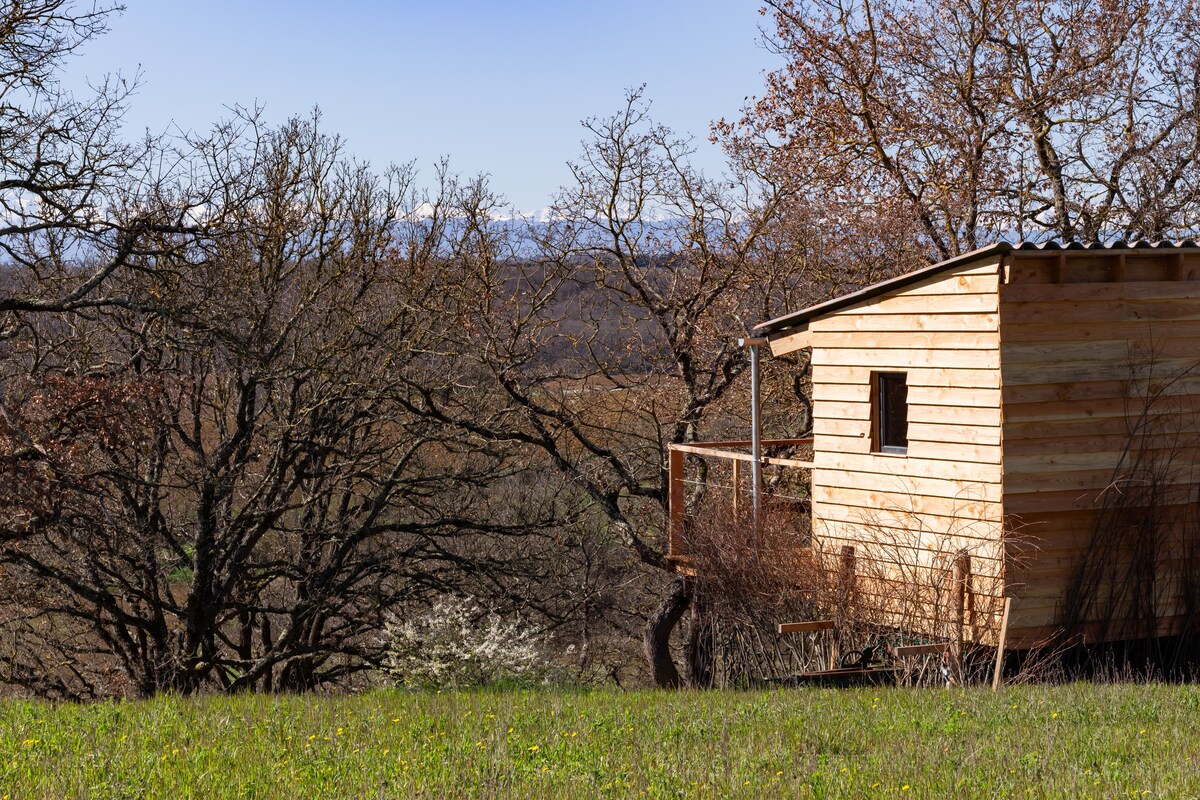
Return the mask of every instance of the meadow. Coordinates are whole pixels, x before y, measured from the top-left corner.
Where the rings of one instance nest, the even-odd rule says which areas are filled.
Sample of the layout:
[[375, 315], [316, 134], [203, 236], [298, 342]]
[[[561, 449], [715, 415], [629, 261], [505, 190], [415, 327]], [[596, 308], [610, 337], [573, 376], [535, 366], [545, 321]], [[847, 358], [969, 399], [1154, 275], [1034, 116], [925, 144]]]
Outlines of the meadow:
[[410, 798], [773, 797], [1200, 797], [1200, 689], [1194, 686], [1073, 684], [1000, 690], [889, 689], [692, 692], [632, 692], [562, 689], [419, 692], [384, 690], [345, 696], [160, 697], [149, 701], [76, 705], [10, 700], [0, 702], [0, 798], [269, 798], [330, 797]]

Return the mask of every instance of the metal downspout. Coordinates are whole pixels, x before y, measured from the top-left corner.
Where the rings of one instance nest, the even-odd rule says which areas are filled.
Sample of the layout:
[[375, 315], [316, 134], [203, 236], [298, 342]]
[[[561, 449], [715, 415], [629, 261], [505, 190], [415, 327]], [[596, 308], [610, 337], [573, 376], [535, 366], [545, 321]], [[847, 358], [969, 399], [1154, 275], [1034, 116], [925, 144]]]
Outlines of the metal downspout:
[[760, 394], [759, 347], [767, 343], [766, 338], [745, 338], [738, 341], [740, 346], [749, 348], [751, 365], [751, 421], [752, 469], [752, 506], [755, 553], [758, 554], [760, 542], [762, 472]]

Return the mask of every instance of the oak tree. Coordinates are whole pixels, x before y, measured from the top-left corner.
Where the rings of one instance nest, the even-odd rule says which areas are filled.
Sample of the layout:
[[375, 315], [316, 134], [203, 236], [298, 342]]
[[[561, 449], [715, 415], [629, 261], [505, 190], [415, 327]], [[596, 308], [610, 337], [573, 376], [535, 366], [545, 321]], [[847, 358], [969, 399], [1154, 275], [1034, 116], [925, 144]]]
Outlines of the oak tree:
[[[766, 42], [786, 63], [768, 75], [765, 93], [748, 106], [741, 120], [718, 122], [716, 133], [737, 157], [793, 187], [797, 198], [792, 210], [795, 223], [835, 241], [833, 261], [852, 255], [891, 259], [894, 269], [953, 256], [1006, 237], [1089, 241], [1101, 237], [1157, 239], [1194, 233], [1200, 220], [1200, 94], [1200, 15], [1196, 3], [1147, 0], [933, 0], [770, 0], [766, 8], [774, 27]], [[847, 246], [867, 253], [837, 254]]]

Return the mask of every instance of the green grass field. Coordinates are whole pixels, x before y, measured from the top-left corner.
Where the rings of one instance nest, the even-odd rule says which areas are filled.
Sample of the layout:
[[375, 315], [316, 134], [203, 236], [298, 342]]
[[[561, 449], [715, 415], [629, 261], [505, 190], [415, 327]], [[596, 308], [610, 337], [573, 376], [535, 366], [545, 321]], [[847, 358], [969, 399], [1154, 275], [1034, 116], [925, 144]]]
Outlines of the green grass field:
[[547, 690], [422, 693], [383, 691], [344, 697], [241, 697], [75, 705], [6, 701], [0, 703], [0, 796], [10, 800], [47, 797], [291, 798], [308, 797], [490, 798], [693, 797], [1200, 797], [1200, 687], [1082, 684], [1056, 687], [1013, 687], [994, 695], [986, 690], [797, 690], [691, 693]]

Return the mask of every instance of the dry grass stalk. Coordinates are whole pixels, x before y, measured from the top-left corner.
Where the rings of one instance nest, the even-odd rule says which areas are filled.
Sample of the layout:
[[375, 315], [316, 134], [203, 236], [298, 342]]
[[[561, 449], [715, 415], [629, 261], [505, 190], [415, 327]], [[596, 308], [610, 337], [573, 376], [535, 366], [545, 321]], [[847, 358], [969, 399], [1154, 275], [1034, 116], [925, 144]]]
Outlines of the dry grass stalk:
[[[700, 685], [733, 686], [786, 679], [800, 673], [837, 667], [840, 655], [852, 654], [880, 642], [890, 646], [953, 642], [956, 681], [986, 678], [1003, 606], [1002, 587], [994, 555], [1003, 552], [1003, 542], [981, 541], [970, 547], [954, 532], [925, 531], [917, 514], [905, 530], [866, 520], [854, 529], [854, 549], [813, 541], [808, 511], [767, 497], [757, 534], [746, 503], [735, 512], [727, 496], [708, 495], [695, 515], [687, 533], [688, 565], [695, 570], [696, 611], [689, 643], [694, 681]], [[937, 653], [896, 659], [902, 681], [911, 683], [941, 682], [943, 657]], [[833, 630], [781, 635], [775, 632], [779, 622], [833, 619]]]

